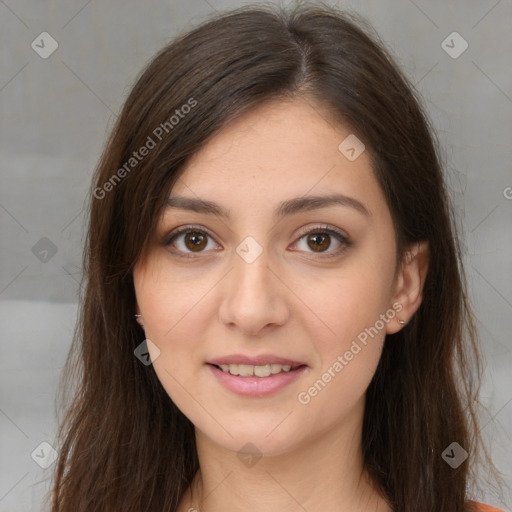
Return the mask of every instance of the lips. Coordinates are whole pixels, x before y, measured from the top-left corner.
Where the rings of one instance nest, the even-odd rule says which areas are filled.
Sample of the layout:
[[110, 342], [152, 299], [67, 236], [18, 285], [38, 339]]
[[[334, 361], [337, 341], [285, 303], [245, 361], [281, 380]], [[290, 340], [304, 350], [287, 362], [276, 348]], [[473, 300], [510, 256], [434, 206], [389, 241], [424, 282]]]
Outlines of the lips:
[[[236, 367], [238, 371], [242, 370], [243, 375], [236, 375], [231, 373], [214, 364], [207, 363], [206, 366], [219, 384], [229, 391], [238, 395], [253, 398], [263, 398], [277, 393], [300, 379], [307, 369], [307, 365], [301, 365], [294, 368], [287, 364], [288, 371], [284, 371], [284, 365], [274, 364], [283, 370], [275, 374], [268, 374], [268, 366], [265, 365], [267, 371], [263, 373], [264, 367], [260, 365], [229, 364], [229, 368]], [[247, 370], [252, 368], [255, 373], [253, 376]], [[284, 359], [274, 358], [274, 360], [282, 360], [292, 362], [296, 362]], [[220, 361], [229, 359], [217, 359]], [[248, 359], [254, 361], [254, 358]]]
[[234, 354], [208, 360], [206, 364], [217, 381], [226, 389], [238, 395], [255, 398], [260, 398], [272, 395], [290, 385], [302, 376], [309, 366], [303, 362], [270, 354], [261, 354], [257, 356], [247, 356], [243, 354]]

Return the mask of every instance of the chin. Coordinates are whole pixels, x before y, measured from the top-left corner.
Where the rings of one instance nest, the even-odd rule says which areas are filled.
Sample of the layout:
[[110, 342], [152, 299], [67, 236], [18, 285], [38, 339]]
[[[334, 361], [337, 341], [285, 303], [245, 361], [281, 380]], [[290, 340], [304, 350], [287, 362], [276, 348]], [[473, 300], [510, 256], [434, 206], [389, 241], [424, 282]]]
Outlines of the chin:
[[238, 424], [231, 426], [226, 423], [226, 429], [229, 434], [222, 429], [214, 432], [209, 432], [210, 429], [205, 430], [199, 429], [203, 438], [200, 442], [213, 443], [226, 450], [234, 452], [240, 458], [246, 455], [251, 455], [255, 457], [268, 456], [278, 456], [293, 450], [295, 443], [291, 442], [293, 438], [291, 432], [281, 431], [278, 433], [276, 428], [275, 434], [268, 435], [276, 427], [275, 423], [271, 426], [256, 430], [253, 425]]

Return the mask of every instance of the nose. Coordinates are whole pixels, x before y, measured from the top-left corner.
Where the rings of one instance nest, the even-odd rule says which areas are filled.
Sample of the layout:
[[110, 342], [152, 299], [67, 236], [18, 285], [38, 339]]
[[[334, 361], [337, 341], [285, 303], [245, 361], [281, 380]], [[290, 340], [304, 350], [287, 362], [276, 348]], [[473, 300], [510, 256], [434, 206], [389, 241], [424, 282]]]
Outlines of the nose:
[[265, 249], [256, 260], [249, 263], [237, 254], [234, 255], [234, 267], [224, 282], [225, 289], [219, 311], [219, 318], [223, 323], [231, 328], [237, 328], [245, 334], [252, 336], [262, 335], [263, 331], [267, 332], [271, 328], [285, 324], [289, 316], [289, 297], [291, 293], [287, 287], [269, 262]]

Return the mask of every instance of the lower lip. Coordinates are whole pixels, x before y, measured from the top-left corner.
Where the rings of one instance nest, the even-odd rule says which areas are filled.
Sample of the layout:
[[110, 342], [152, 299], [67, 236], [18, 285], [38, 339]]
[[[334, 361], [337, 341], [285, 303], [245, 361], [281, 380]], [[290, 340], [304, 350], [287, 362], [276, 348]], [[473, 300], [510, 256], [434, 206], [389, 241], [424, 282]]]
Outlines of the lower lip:
[[227, 372], [225, 372], [210, 364], [208, 364], [211, 371], [221, 384], [229, 390], [239, 395], [251, 397], [264, 397], [277, 392], [293, 382], [299, 378], [307, 368], [305, 365], [300, 367], [295, 370], [287, 372], [283, 372], [266, 377], [245, 377], [235, 376]]

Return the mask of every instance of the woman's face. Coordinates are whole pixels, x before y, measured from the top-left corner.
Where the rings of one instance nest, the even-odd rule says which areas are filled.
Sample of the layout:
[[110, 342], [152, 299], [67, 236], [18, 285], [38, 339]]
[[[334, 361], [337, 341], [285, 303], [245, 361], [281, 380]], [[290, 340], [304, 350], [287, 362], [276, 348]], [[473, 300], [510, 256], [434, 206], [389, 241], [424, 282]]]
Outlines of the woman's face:
[[[398, 331], [401, 305], [395, 301], [395, 232], [385, 200], [372, 171], [369, 155], [347, 129], [331, 126], [309, 102], [297, 100], [263, 105], [230, 124], [190, 160], [171, 194], [175, 206], [169, 206], [161, 219], [150, 250], [134, 269], [137, 313], [141, 313], [156, 374], [170, 397], [201, 433], [217, 445], [236, 452], [249, 443], [260, 453], [277, 455], [361, 421], [366, 390], [377, 367], [385, 335]], [[322, 199], [339, 194], [338, 202]], [[188, 229], [174, 238], [173, 233], [182, 228]]]

